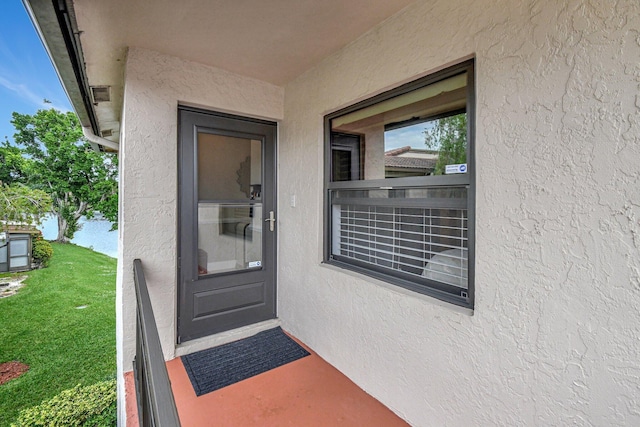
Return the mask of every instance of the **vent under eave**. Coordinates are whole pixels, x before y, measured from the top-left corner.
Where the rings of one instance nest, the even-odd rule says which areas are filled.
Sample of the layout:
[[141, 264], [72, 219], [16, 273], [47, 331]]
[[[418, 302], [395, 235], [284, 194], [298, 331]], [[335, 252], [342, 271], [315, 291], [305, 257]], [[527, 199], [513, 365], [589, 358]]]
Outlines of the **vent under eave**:
[[111, 102], [110, 95], [110, 86], [94, 86], [90, 88], [92, 93], [94, 103], [107, 102]]
[[111, 137], [113, 134], [113, 130], [109, 129], [105, 130], [103, 130], [101, 131], [101, 135], [103, 138], [106, 137]]

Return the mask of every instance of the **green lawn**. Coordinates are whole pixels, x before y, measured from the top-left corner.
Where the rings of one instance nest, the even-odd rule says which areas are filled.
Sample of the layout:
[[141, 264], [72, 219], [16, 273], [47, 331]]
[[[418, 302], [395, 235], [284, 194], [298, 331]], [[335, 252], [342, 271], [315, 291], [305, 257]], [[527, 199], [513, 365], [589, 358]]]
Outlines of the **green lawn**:
[[[16, 419], [20, 410], [36, 405], [66, 389], [71, 388], [78, 384], [87, 385], [113, 377], [116, 370], [115, 325], [115, 282], [116, 260], [105, 255], [74, 245], [53, 244], [54, 255], [48, 268], [25, 273], [29, 276], [25, 286], [16, 295], [0, 300], [0, 362], [17, 360], [30, 365], [29, 371], [19, 378], [0, 386], [0, 427], [7, 426]], [[84, 309], [76, 308], [86, 305]]]

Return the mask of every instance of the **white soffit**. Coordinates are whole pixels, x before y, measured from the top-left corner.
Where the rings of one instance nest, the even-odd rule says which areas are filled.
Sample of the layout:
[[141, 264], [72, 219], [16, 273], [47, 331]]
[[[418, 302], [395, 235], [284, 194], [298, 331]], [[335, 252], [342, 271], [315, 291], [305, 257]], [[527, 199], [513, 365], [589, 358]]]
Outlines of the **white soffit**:
[[88, 73], [91, 85], [121, 86], [126, 48], [130, 46], [145, 48], [181, 58], [221, 68], [242, 75], [279, 85], [284, 85], [328, 56], [415, 0], [248, 0], [112, 0], [108, 1], [74, 0], [74, 6]]

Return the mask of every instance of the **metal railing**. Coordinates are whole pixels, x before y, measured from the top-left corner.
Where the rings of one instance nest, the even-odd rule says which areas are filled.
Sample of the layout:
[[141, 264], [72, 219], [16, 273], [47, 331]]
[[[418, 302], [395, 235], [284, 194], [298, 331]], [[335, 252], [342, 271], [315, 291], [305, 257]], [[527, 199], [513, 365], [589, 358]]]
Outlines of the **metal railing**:
[[134, 359], [134, 371], [139, 421], [141, 427], [153, 426], [164, 427], [179, 427], [180, 423], [165, 363], [155, 319], [141, 262], [139, 259], [135, 259], [133, 265], [137, 307], [136, 332], [136, 355]]

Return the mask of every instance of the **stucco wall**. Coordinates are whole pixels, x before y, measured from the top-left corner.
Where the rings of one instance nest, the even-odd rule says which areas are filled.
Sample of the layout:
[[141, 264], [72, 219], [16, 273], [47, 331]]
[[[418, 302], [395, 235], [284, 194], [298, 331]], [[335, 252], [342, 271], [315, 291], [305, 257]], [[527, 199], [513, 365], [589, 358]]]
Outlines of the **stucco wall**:
[[[561, 425], [640, 425], [640, 204], [640, 4], [636, 0], [606, 1], [501, 1], [427, 0], [415, 3], [285, 87], [285, 115], [279, 144], [280, 182], [279, 313], [283, 326], [404, 418], [416, 426]], [[471, 54], [477, 57], [477, 211], [476, 308], [473, 316], [447, 306], [322, 264], [322, 119], [325, 114]], [[293, 194], [298, 204], [289, 206]]]
[[120, 193], [119, 254], [117, 308], [118, 366], [120, 373], [130, 370], [135, 350], [135, 297], [132, 270], [133, 258], [142, 260], [165, 357], [170, 360], [175, 354], [177, 288], [176, 283], [177, 230], [177, 108], [179, 103], [204, 107], [213, 110], [281, 121], [283, 114], [283, 88], [225, 71], [138, 48], [130, 48], [127, 59], [123, 117], [125, 138], [121, 141], [120, 158]]

